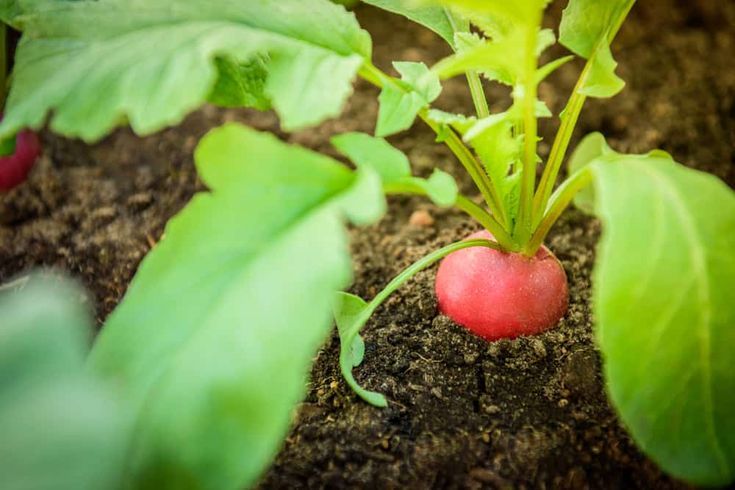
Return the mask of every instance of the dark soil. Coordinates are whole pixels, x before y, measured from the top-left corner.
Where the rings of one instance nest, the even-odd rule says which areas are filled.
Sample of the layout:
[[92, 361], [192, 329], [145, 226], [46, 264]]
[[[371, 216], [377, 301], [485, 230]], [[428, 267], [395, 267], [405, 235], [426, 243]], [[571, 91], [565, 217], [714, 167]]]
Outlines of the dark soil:
[[[609, 407], [604, 391], [589, 306], [591, 269], [600, 224], [574, 211], [568, 211], [547, 242], [565, 266], [571, 288], [571, 305], [559, 327], [540, 336], [487, 344], [438, 314], [433, 289], [434, 269], [423, 272], [382, 306], [365, 329], [366, 356], [355, 377], [368, 388], [384, 392], [391, 401], [387, 409], [376, 409], [357, 399], [342, 380], [337, 366], [338, 340], [334, 335], [317, 356], [308, 397], [298, 412], [296, 423], [272, 469], [263, 477], [261, 488], [323, 487], [414, 488], [679, 488], [683, 485], [666, 477], [637, 450]], [[0, 198], [0, 284], [36, 265], [54, 266], [81, 279], [96, 298], [98, 323], [116, 306], [143, 256], [157, 242], [166, 221], [186, 203], [198, 186], [190, 155], [200, 135], [227, 120], [240, 120], [261, 129], [278, 130], [274, 114], [206, 108], [190, 116], [181, 126], [141, 140], [123, 129], [95, 147], [44, 134], [45, 152], [28, 183]], [[728, 2], [658, 0], [637, 4], [617, 39], [615, 53], [628, 88], [613, 100], [589, 102], [576, 136], [599, 129], [620, 151], [641, 152], [660, 146], [684, 164], [714, 173], [735, 187], [735, 70], [731, 66], [735, 43], [735, 4]], [[394, 275], [423, 254], [475, 231], [478, 227], [458, 212], [438, 209], [418, 199], [392, 198], [389, 216], [378, 225], [353, 232], [356, 277], [353, 292], [369, 299]], [[434, 36], [394, 16], [359, 7], [360, 22], [374, 35], [377, 65], [389, 70], [391, 59], [435, 61], [447, 51]], [[361, 82], [343, 117], [310, 131], [281, 137], [334, 155], [327, 142], [330, 134], [351, 130], [372, 131], [377, 109], [374, 89]], [[426, 174], [436, 165], [463, 178], [458, 165], [423, 126], [391, 139], [409, 155], [417, 173]], [[580, 64], [569, 64], [542, 85], [540, 94], [558, 114], [574, 82]], [[471, 102], [460, 79], [448, 84], [438, 104], [447, 109], [471, 112]], [[492, 107], [501, 109], [509, 97], [502, 89], [489, 89]], [[555, 126], [552, 120], [541, 129], [549, 142]], [[560, 5], [552, 5], [549, 24], [559, 15]], [[463, 191], [473, 193], [470, 182], [462, 178]]]

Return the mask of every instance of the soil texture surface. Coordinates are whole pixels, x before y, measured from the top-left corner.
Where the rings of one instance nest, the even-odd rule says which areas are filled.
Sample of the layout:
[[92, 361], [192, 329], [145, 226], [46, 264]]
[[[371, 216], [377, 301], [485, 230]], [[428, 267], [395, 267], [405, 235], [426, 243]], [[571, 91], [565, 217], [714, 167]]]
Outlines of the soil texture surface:
[[[341, 378], [338, 367], [339, 343], [335, 332], [316, 357], [307, 398], [294, 416], [294, 425], [275, 462], [259, 483], [260, 488], [577, 488], [663, 489], [687, 487], [668, 477], [638, 451], [607, 402], [590, 311], [591, 277], [600, 223], [574, 210], [566, 212], [546, 243], [565, 267], [570, 286], [570, 308], [557, 328], [536, 337], [487, 344], [438, 313], [433, 290], [435, 267], [419, 274], [379, 309], [364, 331], [366, 360], [354, 372], [360, 384], [386, 394], [390, 406], [377, 410], [358, 399]], [[346, 131], [372, 131], [377, 113], [377, 90], [360, 81], [342, 116], [313, 130], [288, 135], [280, 131], [274, 114], [207, 107], [189, 116], [181, 126], [141, 139], [123, 128], [94, 146], [44, 133], [44, 154], [25, 185], [0, 197], [0, 285], [33, 267], [51, 266], [78, 278], [90, 290], [99, 325], [119, 301], [143, 256], [159, 241], [165, 224], [201, 187], [192, 163], [192, 152], [202, 134], [226, 121], [238, 120], [262, 130], [275, 131], [281, 138], [338, 157], [327, 141], [331, 135]], [[575, 135], [575, 141], [591, 131], [602, 131], [616, 150], [637, 153], [660, 147], [686, 165], [713, 173], [735, 187], [735, 69], [731, 66], [735, 45], [735, 2], [657, 0], [636, 4], [613, 49], [627, 89], [614, 99], [588, 102]], [[479, 227], [459, 212], [438, 208], [418, 198], [391, 198], [389, 216], [371, 228], [351, 230], [356, 278], [351, 292], [370, 299], [395, 275], [424, 254], [476, 231]], [[358, 19], [374, 38], [376, 65], [390, 72], [392, 60], [433, 62], [449, 53], [442, 41], [429, 32], [398, 17], [362, 5], [357, 8]], [[433, 134], [419, 123], [410, 131], [389, 139], [408, 154], [416, 174], [426, 176], [437, 166], [457, 176], [463, 193], [478, 194], [446, 149], [433, 142]], [[541, 85], [540, 95], [556, 115], [561, 110], [582, 66], [577, 60], [565, 66]], [[462, 79], [447, 82], [438, 107], [469, 114], [473, 105]], [[492, 110], [506, 108], [510, 95], [502, 88], [487, 86]], [[540, 153], [547, 154], [558, 119], [542, 121]], [[562, 6], [557, 1], [549, 8], [548, 25], [557, 26]], [[551, 54], [557, 57], [565, 51], [556, 46]]]

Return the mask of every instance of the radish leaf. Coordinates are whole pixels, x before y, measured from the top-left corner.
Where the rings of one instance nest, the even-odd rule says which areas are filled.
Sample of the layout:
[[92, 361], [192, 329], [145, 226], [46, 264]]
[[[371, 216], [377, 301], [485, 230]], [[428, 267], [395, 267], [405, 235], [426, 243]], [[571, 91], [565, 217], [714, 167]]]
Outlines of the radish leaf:
[[340, 338], [340, 369], [348, 385], [364, 400], [376, 407], [387, 407], [387, 401], [385, 396], [379, 393], [367, 390], [361, 386], [355, 379], [352, 372], [352, 368], [358, 366], [362, 361], [364, 354], [364, 342], [359, 332], [371, 316], [375, 308], [371, 306], [359, 297], [345, 292], [338, 292], [335, 298], [333, 311]]
[[[523, 29], [515, 27], [506, 32], [489, 40], [470, 34], [458, 35], [456, 39], [461, 40], [457, 53], [442, 60], [431, 68], [443, 80], [472, 70], [476, 70], [489, 80], [512, 86], [518, 84], [523, 72], [526, 41], [526, 35]], [[541, 29], [539, 33], [539, 42], [536, 47], [537, 54], [541, 53], [554, 42], [553, 32], [547, 29]], [[550, 73], [553, 66], [545, 69], [540, 78]]]
[[[598, 132], [594, 132], [585, 136], [575, 149], [570, 157], [568, 165], [569, 174], [572, 175], [600, 157], [616, 154], [608, 145], [603, 135]], [[574, 198], [574, 203], [577, 208], [588, 214], [594, 214], [594, 187], [588, 186], [577, 193]]]
[[341, 153], [350, 159], [358, 167], [374, 169], [379, 175], [384, 183], [389, 183], [410, 176], [411, 172], [409, 160], [406, 155], [382, 138], [373, 137], [364, 133], [353, 132], [337, 135], [330, 140], [333, 146]]
[[[147, 134], [177, 123], [209, 98], [232, 100], [232, 95], [211, 93], [218, 88], [218, 65], [214, 60], [224, 58], [240, 66], [264, 59], [267, 76], [263, 90], [282, 120], [283, 128], [291, 130], [318, 123], [328, 117], [337, 115], [352, 89], [351, 82], [364, 59], [369, 58], [371, 50], [370, 36], [358, 26], [353, 14], [325, 0], [260, 0], [237, 2], [226, 0], [82, 0], [78, 1], [54, 0], [22, 1], [13, 4], [22, 12], [14, 20], [24, 31], [16, 56], [16, 64], [4, 119], [0, 125], [0, 137], [8, 136], [24, 126], [40, 129], [49, 113], [51, 129], [61, 134], [80, 137], [88, 141], [97, 140], [126, 120], [138, 134]], [[7, 7], [2, 12], [10, 16], [14, 9]], [[255, 76], [251, 69], [245, 78]]]
[[404, 62], [394, 62], [394, 67], [400, 73], [403, 87], [391, 83], [384, 86], [379, 96], [379, 110], [376, 128], [376, 136], [387, 136], [408, 129], [413, 123], [420, 110], [426, 107], [439, 96], [442, 88], [439, 80], [436, 75], [427, 68], [424, 63]]
[[355, 173], [327, 157], [280, 142], [273, 136], [230, 123], [209, 133], [200, 143], [195, 155], [200, 176], [211, 191], [198, 194], [186, 208], [167, 225], [165, 237], [144, 260], [125, 297], [103, 329], [90, 359], [94, 369], [127, 388], [135, 410], [137, 429], [129, 451], [128, 472], [131, 487], [239, 488], [253, 483], [277, 451], [291, 421], [292, 409], [304, 394], [310, 362], [329, 330], [333, 294], [349, 283], [351, 267], [343, 216], [362, 222], [377, 219], [385, 208], [378, 177], [366, 170]]
[[408, 0], [362, 0], [366, 3], [403, 16], [433, 31], [445, 40], [450, 46], [455, 47], [455, 33], [467, 31], [469, 28], [467, 21], [462, 19], [451, 11], [448, 7], [422, 4]]
[[610, 45], [624, 19], [632, 6], [635, 0], [571, 0], [564, 10], [560, 26], [560, 43], [576, 54], [590, 60], [589, 66], [583, 75], [584, 78], [579, 90], [581, 94], [592, 97], [611, 97], [621, 91], [626, 83], [615, 74], [616, 63], [610, 50]]
[[95, 379], [85, 370], [84, 363], [91, 324], [90, 317], [81, 303], [82, 294], [76, 287], [55, 277], [32, 276], [19, 291], [0, 293], [0, 310], [2, 314], [0, 325], [0, 433], [2, 437], [0, 448], [0, 488], [11, 490], [42, 490], [52, 488], [91, 490], [116, 487], [121, 469], [128, 427], [123, 407], [118, 404], [111, 390]]
[[209, 97], [209, 101], [217, 105], [225, 107], [251, 107], [261, 110], [271, 109], [270, 101], [266, 93], [266, 82], [268, 74], [267, 65], [267, 60], [261, 57], [257, 57], [246, 63], [239, 63], [227, 57], [220, 57], [215, 60], [218, 76], [216, 83]]
[[484, 239], [472, 239], [453, 243], [435, 251], [423, 257], [405, 269], [394, 278], [368, 303], [358, 296], [344, 292], [337, 293], [334, 302], [333, 310], [338, 329], [341, 344], [340, 357], [340, 367], [343, 375], [350, 386], [359, 396], [372, 405], [379, 407], [387, 407], [387, 401], [384, 395], [362, 388], [353, 377], [352, 368], [361, 364], [364, 353], [364, 342], [359, 333], [378, 307], [394, 292], [417, 273], [431, 266], [452, 252], [466, 248], [478, 246], [484, 246], [497, 249], [498, 244]]
[[[623, 155], [613, 150], [607, 143], [603, 135], [598, 132], [594, 132], [585, 136], [575, 149], [570, 158], [568, 166], [570, 176], [601, 157], [608, 157], [621, 156]], [[595, 196], [593, 187], [589, 186], [584, 188], [575, 195], [574, 201], [575, 206], [587, 214], [594, 214], [594, 208]], [[664, 159], [673, 159], [670, 155], [664, 151], [660, 150], [653, 150], [642, 157], [656, 157]]]
[[604, 371], [612, 401], [640, 447], [671, 474], [697, 484], [710, 486], [727, 484], [735, 479], [735, 372], [732, 367], [732, 347], [735, 343], [735, 298], [732, 287], [735, 282], [735, 193], [716, 177], [686, 168], [660, 156], [613, 156], [600, 158], [591, 164], [596, 183], [597, 209], [604, 228], [594, 275], [594, 300], [598, 339], [605, 362]]
[[458, 188], [454, 179], [448, 174], [438, 169], [427, 179], [420, 178], [411, 176], [409, 160], [405, 154], [391, 145], [382, 138], [376, 138], [363, 133], [345, 133], [332, 138], [331, 142], [340, 152], [352, 160], [358, 168], [368, 168], [377, 171], [387, 191], [405, 189], [406, 192], [415, 192], [427, 195], [435, 204], [445, 207], [453, 205], [457, 199]]
[[472, 15], [471, 19], [474, 23], [475, 17], [481, 16], [499, 26], [511, 24], [531, 25], [536, 21], [535, 16], [545, 7], [549, 0], [516, 0], [512, 1], [504, 0], [442, 0], [442, 3], [450, 6], [463, 13], [466, 11], [468, 15]]

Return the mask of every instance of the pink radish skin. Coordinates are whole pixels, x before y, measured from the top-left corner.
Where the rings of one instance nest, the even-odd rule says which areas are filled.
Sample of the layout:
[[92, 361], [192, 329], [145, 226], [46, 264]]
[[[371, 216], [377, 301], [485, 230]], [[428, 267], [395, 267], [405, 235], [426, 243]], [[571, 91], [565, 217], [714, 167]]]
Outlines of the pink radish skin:
[[9, 191], [24, 181], [27, 177], [36, 160], [41, 152], [41, 145], [38, 137], [33, 131], [21, 131], [16, 138], [16, 146], [14, 154], [0, 157], [0, 192]]
[[[568, 291], [566, 274], [558, 259], [545, 247], [541, 247], [533, 258], [514, 253], [505, 253], [485, 247], [471, 247], [454, 252], [442, 260], [436, 277], [435, 288], [441, 312], [478, 335], [490, 341], [540, 333], [556, 325], [566, 312], [568, 304]], [[482, 231], [470, 235], [468, 239], [494, 239], [488, 231]]]

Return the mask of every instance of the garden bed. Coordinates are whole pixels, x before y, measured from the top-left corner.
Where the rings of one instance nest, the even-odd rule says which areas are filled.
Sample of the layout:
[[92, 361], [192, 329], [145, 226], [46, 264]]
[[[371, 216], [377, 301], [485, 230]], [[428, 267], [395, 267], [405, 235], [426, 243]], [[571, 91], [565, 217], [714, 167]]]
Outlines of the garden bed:
[[[433, 293], [434, 268], [420, 274], [376, 312], [365, 331], [366, 360], [354, 373], [363, 386], [386, 393], [390, 407], [380, 410], [360, 401], [342, 380], [337, 363], [339, 344], [336, 334], [328, 341], [314, 365], [309, 393], [280, 455], [261, 483], [262, 488], [321, 487], [511, 487], [674, 488], [683, 486], [665, 476], [635, 448], [608, 405], [601, 378], [599, 356], [594, 346], [590, 310], [590, 278], [599, 223], [571, 210], [554, 230], [547, 243], [563, 263], [570, 282], [570, 308], [560, 327], [537, 337], [486, 344], [438, 314]], [[190, 116], [182, 125], [143, 140], [122, 129], [95, 147], [45, 134], [45, 153], [27, 184], [0, 198], [0, 283], [35, 265], [55, 266], [81, 279], [93, 296], [99, 323], [120, 300], [140, 260], [160, 237], [165, 223], [199, 187], [190, 156], [201, 134], [227, 120], [240, 120], [260, 129], [277, 130], [277, 120], [272, 113], [220, 110], [208, 107]], [[613, 101], [589, 101], [576, 137], [601, 129], [615, 149], [630, 153], [661, 147], [682, 163], [714, 173], [735, 187], [735, 73], [730, 60], [735, 47], [735, 5], [663, 0], [637, 4], [615, 43], [620, 74], [629, 87]], [[356, 274], [353, 292], [369, 299], [400, 270], [429, 251], [475, 231], [474, 224], [457, 212], [439, 209], [417, 198], [392, 198], [390, 217], [370, 228], [352, 232]], [[387, 59], [434, 61], [448, 52], [434, 35], [397, 17], [360, 6], [357, 17], [375, 39], [375, 63], [387, 70]], [[336, 156], [328, 144], [330, 134], [355, 130], [371, 132], [377, 111], [376, 90], [361, 82], [342, 117], [311, 131], [281, 137]], [[433, 134], [418, 123], [413, 130], [390, 140], [409, 155], [417, 174], [426, 175], [435, 164], [459, 177], [463, 174], [445, 149], [432, 144]], [[580, 65], [565, 66], [540, 87], [541, 95], [558, 114], [575, 80]], [[472, 104], [461, 80], [448, 81], [438, 106], [470, 112]], [[488, 92], [492, 107], [502, 107], [509, 99], [501, 90]], [[544, 120], [542, 131], [548, 143], [554, 124]], [[413, 46], [401, 52], [388, 51], [388, 46]], [[471, 181], [461, 182], [465, 193], [471, 190]], [[549, 15], [560, 14], [556, 4]]]

